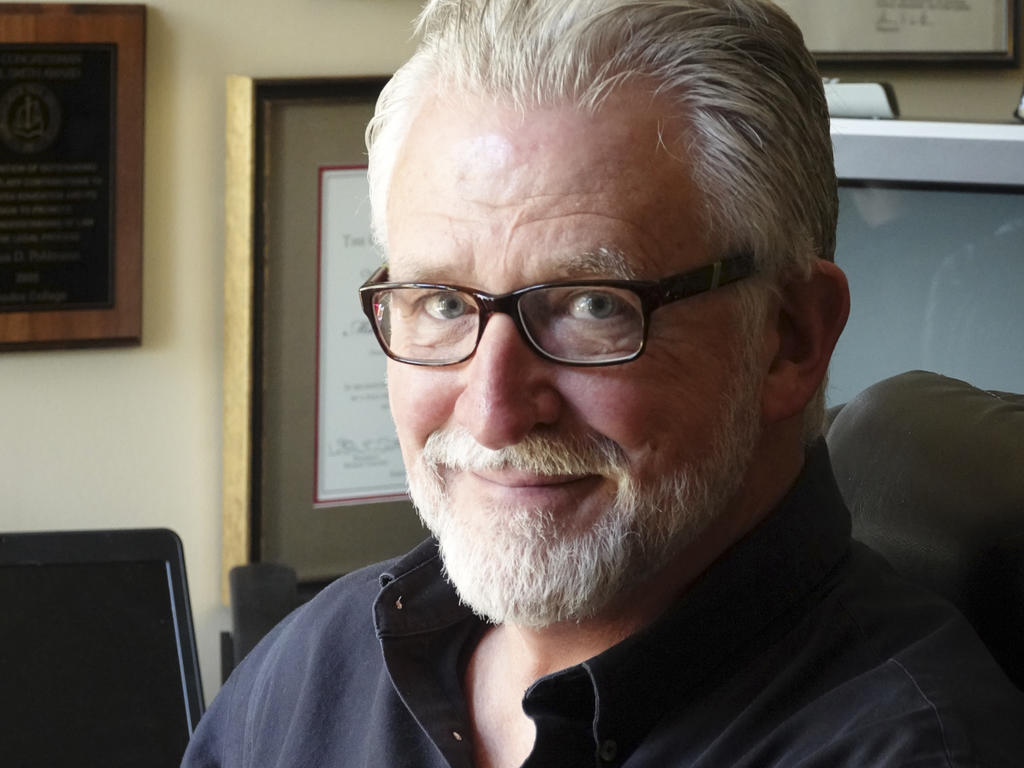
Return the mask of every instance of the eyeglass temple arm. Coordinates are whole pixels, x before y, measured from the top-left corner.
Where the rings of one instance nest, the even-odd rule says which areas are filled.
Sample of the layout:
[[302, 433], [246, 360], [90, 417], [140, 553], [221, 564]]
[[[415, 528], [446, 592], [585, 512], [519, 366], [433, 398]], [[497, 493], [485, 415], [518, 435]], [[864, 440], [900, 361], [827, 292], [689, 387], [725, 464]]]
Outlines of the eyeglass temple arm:
[[721, 260], [689, 273], [662, 281], [663, 301], [671, 301], [681, 299], [718, 288], [752, 275], [756, 270], [752, 254], [742, 254]]

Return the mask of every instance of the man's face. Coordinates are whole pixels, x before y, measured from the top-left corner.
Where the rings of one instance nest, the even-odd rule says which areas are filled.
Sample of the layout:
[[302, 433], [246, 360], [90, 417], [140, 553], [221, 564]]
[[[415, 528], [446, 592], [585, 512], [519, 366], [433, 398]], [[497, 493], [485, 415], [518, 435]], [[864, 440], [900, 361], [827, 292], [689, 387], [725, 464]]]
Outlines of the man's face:
[[[526, 347], [509, 316], [492, 316], [473, 358], [453, 366], [430, 368], [388, 362], [391, 407], [417, 508], [440, 541], [448, 573], [464, 601], [489, 618], [539, 625], [593, 614], [634, 580], [648, 577], [728, 504], [740, 481], [759, 423], [755, 346], [742, 347], [735, 292], [729, 288], [670, 305], [653, 314], [645, 353], [630, 364], [596, 368], [569, 367], [543, 360]], [[691, 180], [675, 134], [666, 131], [657, 104], [617, 96], [591, 117], [563, 107], [523, 115], [470, 99], [430, 103], [418, 114], [396, 164], [388, 211], [390, 280], [456, 283], [498, 294], [531, 284], [569, 278], [634, 276], [650, 280], [707, 264], [723, 256], [711, 250], [701, 223], [701, 197]]]

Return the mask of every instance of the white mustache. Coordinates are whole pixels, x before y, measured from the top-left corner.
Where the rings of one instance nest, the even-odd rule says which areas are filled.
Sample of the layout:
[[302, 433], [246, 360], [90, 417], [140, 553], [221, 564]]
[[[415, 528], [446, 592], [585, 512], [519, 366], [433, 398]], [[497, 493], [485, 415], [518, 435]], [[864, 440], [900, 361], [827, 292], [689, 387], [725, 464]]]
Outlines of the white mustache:
[[623, 451], [614, 441], [599, 435], [590, 435], [580, 438], [551, 437], [532, 433], [519, 443], [494, 450], [480, 445], [464, 427], [453, 427], [435, 432], [428, 437], [421, 456], [424, 466], [436, 474], [441, 467], [465, 471], [514, 469], [541, 475], [574, 475], [581, 474], [622, 475], [629, 471], [628, 461]]

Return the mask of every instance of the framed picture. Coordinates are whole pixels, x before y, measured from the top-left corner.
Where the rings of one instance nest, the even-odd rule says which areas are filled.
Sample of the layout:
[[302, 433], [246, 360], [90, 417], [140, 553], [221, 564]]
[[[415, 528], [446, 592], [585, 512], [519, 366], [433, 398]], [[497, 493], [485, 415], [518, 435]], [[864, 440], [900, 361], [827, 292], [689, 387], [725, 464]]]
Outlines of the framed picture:
[[396, 433], [391, 419], [385, 381], [385, 360], [359, 303], [353, 301], [353, 287], [362, 284], [380, 265], [380, 257], [373, 246], [369, 224], [367, 170], [365, 166], [323, 166], [319, 169], [317, 375], [314, 503], [321, 506], [346, 505], [402, 499], [406, 494], [405, 472]]
[[142, 5], [0, 4], [0, 350], [140, 344], [142, 315], [143, 170], [146, 6]]
[[408, 549], [426, 535], [404, 493], [404, 477], [389, 416], [383, 378], [384, 362], [358, 306], [357, 287], [381, 259], [371, 246], [365, 180], [364, 131], [385, 78], [255, 79], [235, 76], [228, 80], [225, 299], [224, 442], [223, 472], [224, 576], [235, 565], [256, 561], [284, 563], [296, 569], [301, 582], [321, 582]]
[[1018, 61], [1021, 0], [959, 0], [952, 2], [941, 0], [775, 0], [801, 27], [808, 47], [821, 63], [940, 63], [963, 62], [1012, 66]]

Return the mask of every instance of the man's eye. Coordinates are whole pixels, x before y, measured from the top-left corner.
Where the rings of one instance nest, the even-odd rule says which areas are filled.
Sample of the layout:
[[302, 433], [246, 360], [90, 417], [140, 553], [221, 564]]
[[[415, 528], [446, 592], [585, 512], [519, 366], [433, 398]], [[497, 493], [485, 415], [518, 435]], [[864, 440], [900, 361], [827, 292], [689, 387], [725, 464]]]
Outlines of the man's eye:
[[611, 293], [592, 291], [586, 293], [582, 293], [572, 297], [569, 304], [569, 312], [572, 317], [579, 319], [607, 319], [621, 310], [621, 301]]
[[467, 301], [460, 294], [449, 292], [435, 294], [426, 298], [424, 304], [426, 312], [432, 317], [438, 319], [449, 320], [456, 319], [466, 314], [469, 308]]

